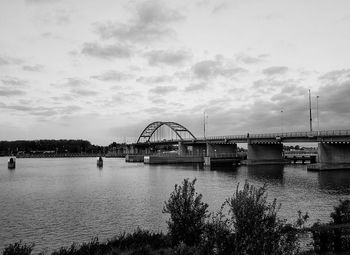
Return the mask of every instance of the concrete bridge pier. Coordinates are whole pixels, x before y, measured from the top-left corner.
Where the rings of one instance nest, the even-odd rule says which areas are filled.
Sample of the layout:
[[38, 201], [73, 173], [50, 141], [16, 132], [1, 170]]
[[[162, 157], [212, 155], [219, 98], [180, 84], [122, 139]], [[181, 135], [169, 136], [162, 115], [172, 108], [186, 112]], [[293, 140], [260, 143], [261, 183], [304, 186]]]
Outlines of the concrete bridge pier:
[[236, 156], [237, 148], [237, 144], [222, 144], [206, 143], [206, 155], [209, 156], [216, 157], [223, 156], [229, 156], [231, 157]]
[[202, 144], [193, 144], [189, 146], [188, 147], [188, 153], [191, 155], [198, 156], [202, 156], [202, 157], [206, 155], [206, 144], [200, 143]]
[[248, 165], [262, 165], [267, 164], [265, 165], [276, 164], [282, 164], [284, 163], [283, 154], [283, 144], [281, 143], [274, 143], [270, 142], [272, 143], [248, 143], [248, 147], [247, 162]]
[[188, 149], [186, 145], [182, 142], [180, 142], [182, 141], [178, 142], [178, 155], [180, 156], [184, 156], [188, 155]]
[[322, 142], [318, 144], [318, 158], [319, 160], [317, 164], [313, 164], [308, 166], [308, 170], [318, 170], [316, 171], [325, 170], [329, 170], [350, 169], [350, 142]]
[[126, 153], [125, 160], [127, 162], [143, 162], [144, 160], [144, 155], [146, 155], [150, 154], [150, 147], [148, 146], [142, 146], [142, 147], [134, 145], [128, 145], [126, 149]]
[[137, 154], [135, 152], [136, 150], [134, 145], [127, 145], [126, 148], [126, 154]]
[[237, 148], [237, 144], [224, 144], [206, 143], [206, 154], [204, 158], [204, 165], [208, 166], [213, 164], [234, 164], [238, 163], [237, 159], [236, 158]]

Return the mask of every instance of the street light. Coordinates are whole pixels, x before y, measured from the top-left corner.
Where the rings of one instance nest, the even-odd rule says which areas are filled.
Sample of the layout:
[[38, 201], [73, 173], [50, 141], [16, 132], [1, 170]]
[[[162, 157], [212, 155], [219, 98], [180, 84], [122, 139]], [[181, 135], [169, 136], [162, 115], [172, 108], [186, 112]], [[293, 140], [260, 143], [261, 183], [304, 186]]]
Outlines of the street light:
[[204, 140], [206, 140], [206, 127], [208, 116], [204, 110], [203, 123], [204, 121], [203, 125], [204, 123]]
[[318, 94], [316, 97], [316, 101], [317, 105], [316, 106], [317, 110], [316, 108], [317, 112], [317, 125], [318, 129], [317, 127], [318, 133], [320, 131], [319, 126], [319, 105], [318, 104], [319, 98]]
[[279, 112], [281, 112], [281, 131], [283, 134], [283, 109]]

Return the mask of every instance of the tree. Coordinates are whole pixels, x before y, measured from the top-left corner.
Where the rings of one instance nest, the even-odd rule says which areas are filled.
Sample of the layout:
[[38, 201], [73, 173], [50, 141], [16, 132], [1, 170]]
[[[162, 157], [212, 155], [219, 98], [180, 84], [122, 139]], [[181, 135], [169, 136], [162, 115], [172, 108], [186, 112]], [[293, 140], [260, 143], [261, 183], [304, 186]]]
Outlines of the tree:
[[235, 254], [295, 254], [298, 252], [297, 245], [297, 234], [294, 228], [278, 218], [277, 213], [279, 208], [275, 198], [271, 204], [267, 202], [266, 187], [256, 188], [246, 182], [242, 190], [239, 190], [239, 186], [238, 184], [235, 194], [230, 198], [226, 202], [229, 207], [229, 212], [234, 230], [235, 236], [235, 240], [234, 244], [236, 250]]
[[339, 205], [334, 207], [334, 212], [330, 213], [332, 214], [330, 215], [333, 220], [333, 223], [336, 224], [341, 224], [350, 223], [350, 200], [348, 199], [344, 200], [340, 200], [340, 204]]
[[192, 246], [199, 243], [205, 227], [205, 221], [208, 216], [207, 207], [208, 209], [208, 204], [202, 202], [202, 194], [195, 193], [195, 185], [196, 179], [190, 181], [185, 178], [181, 185], [176, 185], [168, 200], [165, 204], [163, 209], [163, 213], [169, 213], [171, 218], [167, 221], [169, 232], [173, 245], [176, 245], [183, 241], [187, 245]]

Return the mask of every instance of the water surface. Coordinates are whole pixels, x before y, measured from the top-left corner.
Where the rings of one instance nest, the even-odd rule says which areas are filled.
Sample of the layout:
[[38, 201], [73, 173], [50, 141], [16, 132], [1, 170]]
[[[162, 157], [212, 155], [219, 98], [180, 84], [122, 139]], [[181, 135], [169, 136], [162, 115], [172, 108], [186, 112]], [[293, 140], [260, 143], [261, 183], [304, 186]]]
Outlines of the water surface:
[[310, 215], [310, 223], [319, 219], [325, 222], [330, 220], [329, 214], [340, 199], [348, 198], [350, 193], [350, 171], [322, 172], [307, 172], [305, 166], [263, 166], [231, 168], [217, 168], [209, 170], [198, 165], [145, 165], [141, 163], [125, 163], [124, 159], [106, 158], [103, 169], [96, 168], [96, 158], [32, 159], [17, 159], [16, 170], [7, 170], [7, 158], [0, 158], [0, 248], [21, 239], [25, 242], [36, 242], [36, 252], [46, 248], [50, 250], [76, 242], [88, 241], [96, 235], [103, 241], [121, 232], [130, 232], [139, 227], [156, 231], [159, 230], [166, 231], [166, 223], [167, 215], [162, 214], [163, 205], [176, 184], [181, 182], [184, 178], [197, 178], [197, 191], [203, 194], [203, 200], [209, 204], [210, 211], [217, 211], [228, 196], [232, 195], [238, 183], [243, 184], [246, 180], [257, 186], [267, 185], [270, 199], [277, 198], [281, 205], [280, 216], [290, 221], [295, 220], [298, 210], [307, 211]]

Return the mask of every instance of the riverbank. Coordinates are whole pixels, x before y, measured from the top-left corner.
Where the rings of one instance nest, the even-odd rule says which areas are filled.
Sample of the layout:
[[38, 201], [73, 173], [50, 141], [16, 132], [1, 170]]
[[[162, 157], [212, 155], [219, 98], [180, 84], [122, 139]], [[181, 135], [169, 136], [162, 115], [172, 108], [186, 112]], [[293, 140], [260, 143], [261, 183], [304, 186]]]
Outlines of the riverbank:
[[56, 154], [22, 154], [15, 156], [18, 158], [75, 158], [73, 157], [80, 158], [97, 157], [101, 156], [103, 157], [106, 155], [99, 153], [62, 153], [58, 153]]
[[[200, 249], [197, 247], [190, 247], [183, 243], [176, 246], [172, 246], [170, 236], [161, 232], [155, 233], [139, 229], [134, 232], [127, 234], [123, 234], [113, 238], [105, 242], [100, 242], [98, 238], [94, 238], [89, 242], [79, 244], [75, 243], [70, 246], [60, 248], [50, 253], [46, 250], [39, 251], [35, 251], [35, 244], [31, 243], [24, 243], [20, 242], [9, 245], [3, 249], [2, 254], [5, 255], [28, 255], [33, 254], [50, 255], [84, 255], [88, 254], [93, 255], [132, 255], [187, 255], [198, 254], [205, 255], [218, 254], [216, 253], [197, 253]], [[296, 254], [305, 255], [312, 255], [316, 254], [312, 249], [307, 251], [302, 251]]]

